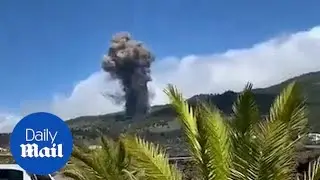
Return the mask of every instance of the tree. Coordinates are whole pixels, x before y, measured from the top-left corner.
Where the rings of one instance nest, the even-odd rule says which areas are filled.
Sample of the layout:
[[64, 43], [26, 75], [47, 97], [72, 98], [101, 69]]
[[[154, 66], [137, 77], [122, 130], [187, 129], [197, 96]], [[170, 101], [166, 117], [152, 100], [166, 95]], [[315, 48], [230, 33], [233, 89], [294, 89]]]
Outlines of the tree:
[[91, 149], [86, 147], [74, 146], [74, 147], [70, 161], [63, 170], [63, 174], [67, 177], [77, 180], [116, 180], [120, 179], [127, 180], [131, 180], [135, 179], [136, 172], [131, 170], [129, 166], [130, 164], [127, 152], [124, 148], [124, 144], [120, 141], [114, 141], [111, 139], [101, 136], [101, 148]]
[[[209, 105], [205, 104], [193, 108], [184, 100], [182, 95], [174, 86], [170, 85], [165, 91], [169, 98], [173, 107], [177, 112], [192, 156], [197, 164], [196, 167], [200, 173], [199, 179], [210, 180], [218, 180], [237, 179], [245, 180], [249, 179], [256, 180], [284, 180], [296, 178], [295, 168], [296, 160], [296, 147], [301, 139], [297, 136], [302, 137], [305, 135], [307, 126], [307, 110], [304, 99], [301, 95], [299, 88], [295, 83], [290, 83], [275, 100], [270, 110], [269, 115], [261, 120], [258, 108], [253, 97], [252, 88], [251, 84], [247, 85], [233, 106], [233, 113], [230, 119], [227, 121], [218, 109]], [[305, 177], [305, 179], [312, 179], [317, 180], [320, 178], [315, 176], [319, 174], [317, 162], [313, 167], [312, 172], [314, 176]]]
[[137, 180], [141, 179], [160, 180], [181, 180], [182, 178], [181, 172], [177, 170], [175, 166], [169, 164], [167, 156], [159, 146], [148, 142], [136, 136], [130, 136], [132, 135], [124, 136], [124, 135], [116, 141], [105, 137], [101, 137], [101, 148], [90, 150], [84, 147], [74, 147], [74, 150], [72, 154], [71, 163], [67, 165], [63, 172], [64, 176], [72, 178], [76, 180]]

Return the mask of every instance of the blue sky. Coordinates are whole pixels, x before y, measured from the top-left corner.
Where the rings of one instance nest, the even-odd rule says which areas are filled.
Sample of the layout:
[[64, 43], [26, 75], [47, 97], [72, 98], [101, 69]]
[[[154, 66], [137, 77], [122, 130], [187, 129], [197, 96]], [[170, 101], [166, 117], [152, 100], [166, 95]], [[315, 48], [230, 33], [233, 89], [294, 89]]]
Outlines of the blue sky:
[[21, 102], [37, 100], [50, 101], [54, 93], [70, 93], [77, 82], [87, 77], [92, 73], [99, 70], [102, 55], [106, 51], [111, 35], [118, 31], [130, 31], [135, 38], [144, 41], [155, 53], [158, 59], [168, 56], [184, 56], [190, 54], [211, 54], [215, 52], [222, 52], [228, 49], [249, 47], [254, 44], [284, 33], [289, 33], [308, 29], [320, 24], [320, 1], [316, 0], [303, 1], [285, 0], [271, 0], [267, 1], [245, 0], [240, 1], [230, 0], [164, 0], [160, 1], [140, 0], [97, 0], [91, 1], [77, 0], [57, 0], [53, 1], [35, 0], [1, 0], [0, 5], [0, 80], [1, 84], [0, 95], [0, 108], [14, 109], [19, 107]]

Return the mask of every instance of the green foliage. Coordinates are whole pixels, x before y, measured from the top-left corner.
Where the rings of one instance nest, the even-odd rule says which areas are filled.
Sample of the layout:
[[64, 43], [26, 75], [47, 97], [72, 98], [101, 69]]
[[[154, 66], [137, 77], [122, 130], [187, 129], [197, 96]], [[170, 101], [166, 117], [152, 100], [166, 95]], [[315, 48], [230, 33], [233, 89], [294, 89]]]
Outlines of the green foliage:
[[[307, 124], [307, 110], [305, 100], [301, 95], [299, 88], [293, 81], [277, 96], [271, 107], [267, 117], [261, 118], [252, 90], [252, 85], [248, 84], [239, 96], [233, 106], [231, 119], [225, 119], [221, 111], [203, 102], [196, 105], [191, 105], [184, 99], [182, 95], [174, 86], [170, 85], [165, 90], [181, 124], [189, 149], [190, 154], [195, 162], [198, 177], [194, 177], [200, 180], [279, 180], [301, 179], [295, 173], [296, 156], [296, 147], [306, 132]], [[122, 136], [116, 141], [105, 138], [101, 138], [102, 149], [91, 150], [75, 147], [72, 155], [71, 164], [66, 167], [64, 174], [79, 180], [105, 180], [122, 179], [127, 180], [131, 179], [152, 180], [181, 180], [182, 176], [175, 166], [170, 165], [166, 154], [158, 145], [148, 142], [140, 137], [127, 134]], [[302, 177], [305, 180], [318, 180], [320, 175], [319, 160], [309, 166], [309, 172]]]
[[84, 147], [74, 147], [74, 150], [72, 154], [71, 163], [67, 165], [63, 172], [64, 176], [72, 178], [76, 180], [136, 180], [140, 179], [153, 180], [182, 180], [182, 174], [177, 170], [175, 166], [170, 165], [166, 154], [161, 150], [159, 146], [148, 142], [136, 136], [122, 136], [118, 141], [114, 141], [111, 139], [104, 137], [101, 138], [101, 148], [90, 150]]
[[320, 165], [320, 159], [317, 159], [316, 161], [309, 163], [309, 165], [308, 172], [305, 172], [302, 176], [301, 178], [301, 176], [297, 176], [297, 180], [319, 180], [320, 178], [320, 169], [319, 171]]
[[207, 105], [202, 105], [195, 110], [191, 107], [183, 100], [182, 95], [177, 89], [170, 85], [165, 92], [169, 97], [173, 106], [178, 113], [178, 117], [181, 121], [183, 130], [187, 138], [191, 153], [198, 164], [199, 170], [201, 174], [204, 179], [213, 180], [215, 179], [220, 180], [227, 179], [230, 172], [229, 165], [231, 160], [229, 139], [228, 128], [219, 111], [215, 108], [213, 112]]
[[144, 179], [153, 180], [182, 180], [182, 175], [175, 166], [169, 164], [168, 158], [166, 154], [159, 146], [152, 143], [146, 141], [138, 137], [133, 136], [126, 136], [122, 139], [128, 152], [132, 158], [132, 167], [137, 170], [143, 170]]
[[[307, 126], [307, 115], [305, 103], [296, 84], [293, 82], [286, 87], [275, 100], [270, 109], [269, 117], [261, 120], [257, 106], [253, 97], [252, 89], [252, 85], [248, 84], [235, 103], [233, 107], [233, 115], [230, 121], [223, 120], [216, 108], [210, 109], [205, 105], [200, 108], [193, 108], [182, 98], [182, 94], [177, 91], [174, 87], [170, 85], [165, 92], [167, 93], [174, 109], [178, 112], [178, 116], [183, 125], [183, 131], [187, 138], [191, 154], [196, 161], [201, 173], [199, 179], [238, 179], [281, 180], [294, 179], [296, 146], [299, 141], [297, 135], [303, 135]], [[210, 144], [207, 142], [215, 142], [214, 144]], [[219, 158], [219, 162], [214, 161]], [[210, 135], [208, 133], [210, 128]]]
[[129, 166], [130, 165], [128, 156], [127, 152], [124, 148], [124, 144], [120, 141], [114, 141], [105, 137], [101, 137], [101, 143], [102, 147], [97, 149], [91, 150], [85, 147], [75, 146], [72, 155], [70, 162], [63, 171], [63, 174], [76, 180], [118, 180], [119, 178], [125, 180], [132, 180], [136, 172], [131, 170]]

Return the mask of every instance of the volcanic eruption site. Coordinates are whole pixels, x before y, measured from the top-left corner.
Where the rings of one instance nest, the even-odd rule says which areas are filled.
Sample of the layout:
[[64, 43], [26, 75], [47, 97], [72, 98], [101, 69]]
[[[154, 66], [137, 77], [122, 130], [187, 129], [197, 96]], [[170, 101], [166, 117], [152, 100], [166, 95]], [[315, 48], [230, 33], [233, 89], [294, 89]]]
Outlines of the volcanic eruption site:
[[[102, 69], [108, 73], [109, 73], [112, 78], [120, 80], [123, 90], [124, 94], [125, 108], [126, 119], [130, 119], [134, 120], [136, 119], [145, 118], [149, 110], [150, 105], [149, 102], [149, 93], [147, 83], [152, 80], [150, 74], [150, 64], [154, 61], [154, 57], [151, 53], [147, 48], [143, 46], [142, 42], [137, 41], [132, 39], [130, 34], [127, 32], [121, 32], [115, 34], [112, 38], [110, 46], [107, 53], [104, 57], [102, 63]], [[119, 97], [116, 98], [119, 100]]]

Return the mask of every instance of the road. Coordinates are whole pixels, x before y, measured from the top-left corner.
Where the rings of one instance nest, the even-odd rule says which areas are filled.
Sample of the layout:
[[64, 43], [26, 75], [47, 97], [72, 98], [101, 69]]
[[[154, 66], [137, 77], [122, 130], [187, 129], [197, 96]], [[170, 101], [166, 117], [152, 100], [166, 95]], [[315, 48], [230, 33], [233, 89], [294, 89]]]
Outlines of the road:
[[305, 145], [304, 147], [308, 149], [320, 149], [320, 145]]

